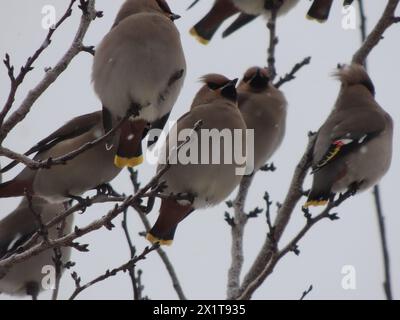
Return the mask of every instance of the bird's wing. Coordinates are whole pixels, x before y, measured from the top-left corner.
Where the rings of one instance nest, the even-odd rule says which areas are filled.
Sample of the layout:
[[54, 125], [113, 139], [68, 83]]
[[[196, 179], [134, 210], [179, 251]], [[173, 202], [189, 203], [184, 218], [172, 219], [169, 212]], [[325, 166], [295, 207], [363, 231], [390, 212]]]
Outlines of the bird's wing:
[[231, 24], [223, 33], [222, 36], [224, 38], [230, 35], [245, 25], [249, 23], [258, 17], [257, 15], [250, 15], [245, 13], [241, 13]]
[[[62, 141], [76, 137], [91, 129], [93, 127], [98, 124], [102, 116], [100, 111], [92, 113], [77, 117], [68, 122], [60, 128], [54, 132], [44, 139], [40, 141], [34, 146], [26, 152], [24, 153], [26, 156], [30, 155], [34, 153], [40, 153], [45, 151], [51, 148], [55, 145]], [[6, 172], [16, 166], [20, 162], [14, 161], [8, 165], [1, 170], [2, 173]]]
[[0, 259], [5, 259], [15, 253], [21, 245], [22, 245], [31, 238], [36, 231], [36, 230], [33, 231], [29, 233], [21, 234], [14, 235], [16, 236], [8, 242], [2, 243], [1, 242], [0, 249]]
[[325, 152], [321, 158], [313, 167], [313, 173], [314, 173], [344, 155], [359, 149], [362, 146], [380, 134], [385, 129], [386, 125], [385, 119], [383, 115], [376, 111], [366, 110], [360, 113], [347, 114], [339, 120], [334, 118], [331, 124], [332, 128], [330, 132], [330, 137], [328, 146], [325, 146]]

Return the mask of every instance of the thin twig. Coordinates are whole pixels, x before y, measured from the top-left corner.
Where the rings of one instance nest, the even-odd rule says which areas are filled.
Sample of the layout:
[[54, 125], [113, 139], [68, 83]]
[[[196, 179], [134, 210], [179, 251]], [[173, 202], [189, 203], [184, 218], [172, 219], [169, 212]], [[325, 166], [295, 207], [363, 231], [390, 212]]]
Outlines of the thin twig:
[[[381, 243], [385, 278], [384, 281], [383, 286], [387, 301], [393, 299], [392, 290], [390, 266], [390, 259], [386, 236], [385, 225], [385, 220], [383, 212], [382, 204], [380, 193], [380, 189], [379, 185], [375, 185], [373, 190], [373, 194], [379, 228], [380, 238]], [[364, 4], [363, 0], [358, 0], [360, 20], [361, 20], [360, 27], [361, 40], [363, 44], [366, 40], [367, 34], [367, 23], [365, 11]], [[368, 69], [367, 63], [367, 59], [365, 59], [365, 68]]]
[[[302, 187], [305, 176], [311, 163], [311, 158], [312, 148], [315, 142], [315, 137], [310, 142], [306, 152], [296, 169], [294, 176], [285, 201], [279, 209], [277, 217], [274, 224], [274, 234], [276, 243], [278, 243], [288, 223], [294, 209], [303, 194]], [[266, 240], [258, 256], [246, 276], [240, 289], [241, 294], [239, 299], [249, 299], [257, 288], [261, 285], [266, 278], [273, 270], [276, 264], [280, 259], [283, 251], [279, 252], [275, 251], [271, 241], [267, 236]], [[394, 16], [395, 10], [400, 0], [389, 0], [385, 10], [374, 29], [369, 35], [359, 50], [354, 54], [353, 59], [354, 63], [364, 64], [367, 56], [380, 40], [385, 30], [392, 24], [400, 21], [400, 19]], [[297, 251], [296, 247], [289, 247], [290, 251]], [[309, 230], [302, 230], [306, 232]]]
[[119, 267], [115, 268], [111, 270], [107, 270], [103, 275], [97, 277], [91, 281], [83, 285], [80, 284], [81, 280], [75, 273], [72, 276], [75, 281], [76, 287], [72, 294], [69, 298], [69, 300], [74, 300], [80, 293], [88, 288], [117, 274], [121, 272], [125, 272], [133, 267], [131, 265], [135, 265], [138, 261], [146, 259], [147, 255], [158, 248], [160, 246], [157, 244], [155, 244], [150, 247], [146, 247], [140, 255], [130, 259], [129, 261]]
[[[164, 174], [168, 171], [171, 165], [168, 160], [168, 162], [160, 168], [155, 176], [150, 180], [146, 186], [140, 189], [133, 195], [125, 198], [121, 204], [116, 206], [101, 218], [96, 220], [83, 228], [75, 227], [73, 232], [63, 237], [56, 239], [51, 239], [47, 242], [43, 241], [22, 252], [17, 252], [7, 258], [0, 260], [0, 279], [6, 274], [11, 266], [26, 260], [33, 256], [38, 254], [46, 250], [58, 247], [72, 247], [81, 251], [88, 251], [87, 245], [81, 245], [73, 241], [76, 239], [101, 228], [104, 227], [110, 230], [115, 226], [111, 222], [129, 207], [137, 205], [148, 191], [155, 188], [160, 184], [160, 180]], [[187, 139], [179, 144], [176, 149], [177, 151], [190, 141], [192, 137], [188, 137]], [[202, 121], [198, 121], [193, 127], [193, 132], [198, 131], [202, 125]]]
[[313, 290], [313, 285], [310, 285], [308, 289], [303, 292], [302, 295], [299, 300], [304, 300], [307, 295]]
[[281, 86], [287, 82], [294, 80], [296, 78], [296, 74], [300, 69], [309, 64], [310, 64], [311, 60], [311, 58], [310, 56], [305, 58], [300, 62], [295, 64], [291, 71], [290, 72], [285, 74], [285, 76], [281, 77], [280, 78], [274, 85], [276, 88], [280, 88]]
[[42, 44], [31, 57], [28, 58], [24, 66], [22, 66], [19, 74], [15, 78], [14, 73], [14, 68], [11, 64], [9, 54], [6, 54], [5, 58], [4, 63], [7, 69], [11, 84], [10, 92], [9, 93], [8, 98], [0, 114], [0, 129], [5, 118], [10, 110], [15, 100], [15, 96], [19, 87], [23, 81], [26, 75], [33, 69], [33, 65], [43, 52], [51, 43], [53, 34], [66, 19], [71, 16], [72, 12], [72, 8], [76, 0], [71, 0], [70, 3], [62, 17], [59, 20], [54, 26], [50, 27], [45, 39]]
[[243, 177], [242, 181], [240, 184], [238, 194], [233, 202], [234, 214], [233, 222], [231, 225], [231, 235], [232, 239], [231, 252], [231, 265], [228, 272], [227, 297], [230, 300], [237, 296], [240, 285], [240, 277], [244, 261], [243, 250], [243, 239], [245, 227], [248, 220], [247, 216], [244, 211], [245, 203], [250, 186], [253, 180], [254, 175]]
[[63, 165], [67, 164], [67, 162], [72, 160], [83, 153], [93, 148], [101, 143], [106, 141], [109, 137], [113, 135], [118, 131], [131, 115], [128, 112], [112, 129], [98, 138], [92, 141], [87, 142], [78, 148], [64, 155], [54, 158], [50, 158], [38, 161], [32, 160], [28, 157], [24, 155], [16, 153], [4, 147], [0, 147], [0, 154], [14, 160], [15, 161], [4, 168], [3, 170], [6, 171], [10, 169], [19, 162], [24, 164], [31, 169], [36, 170], [42, 168], [48, 169], [56, 165]]
[[400, 0], [388, 0], [386, 7], [381, 17], [378, 22], [374, 28], [367, 37], [362, 45], [353, 56], [352, 62], [364, 65], [369, 54], [380, 41], [383, 37], [384, 32], [393, 24], [399, 21], [399, 19], [395, 17], [395, 11], [398, 5]]
[[390, 258], [386, 234], [385, 221], [381, 200], [379, 184], [374, 187], [373, 193], [375, 202], [376, 210], [379, 226], [380, 238], [381, 242], [384, 267], [385, 279], [383, 285], [384, 290], [385, 294], [387, 300], [393, 300], [392, 289], [391, 277], [390, 266]]
[[66, 70], [70, 63], [82, 50], [83, 45], [82, 43], [91, 22], [98, 16], [95, 7], [95, 0], [88, 0], [86, 3], [86, 10], [83, 11], [79, 27], [77, 32], [70, 47], [58, 63], [54, 67], [47, 71], [42, 80], [32, 89], [28, 93], [17, 110], [12, 113], [9, 117], [2, 125], [0, 131], [0, 144], [2, 143], [12, 129], [25, 118], [30, 111], [33, 105], [37, 100], [50, 85], [56, 81], [60, 74]]
[[316, 138], [316, 135], [310, 135], [309, 142], [306, 148], [306, 151], [297, 165], [285, 200], [279, 209], [273, 225], [274, 235], [273, 242], [270, 236], [271, 235], [267, 234], [264, 244], [259, 253], [256, 259], [247, 273], [240, 288], [240, 292], [243, 292], [256, 277], [262, 272], [274, 253], [276, 252], [276, 245], [279, 241], [289, 221], [293, 211], [299, 201], [303, 195], [303, 188], [302, 188], [307, 172], [311, 165], [312, 153]]
[[[53, 257], [53, 261], [55, 268], [56, 274], [56, 278], [55, 287], [52, 294], [52, 300], [57, 300], [59, 292], [62, 273], [62, 268], [64, 267], [62, 261], [62, 252], [60, 248], [53, 248], [54, 255]], [[63, 236], [66, 223], [66, 219], [57, 227], [58, 233], [58, 238], [62, 237]]]
[[156, 186], [159, 182], [159, 180], [169, 168], [169, 165], [166, 165], [154, 176], [146, 186], [138, 191], [135, 195], [127, 197], [120, 205], [116, 205], [114, 209], [110, 210], [107, 214], [91, 223], [85, 227], [80, 229], [77, 226], [73, 232], [61, 238], [55, 239], [49, 239], [48, 243], [41, 241], [41, 242], [22, 252], [14, 254], [7, 258], [0, 261], [0, 278], [5, 275], [9, 268], [16, 263], [21, 262], [48, 249], [65, 246], [71, 246], [77, 249], [86, 249], [78, 246], [73, 241], [80, 237], [103, 227], [109, 229], [113, 228], [112, 221], [126, 209], [138, 202], [141, 197], [150, 189]]
[[[136, 249], [134, 245], [130, 236], [128, 226], [128, 221], [127, 217], [128, 209], [126, 209], [123, 214], [123, 219], [121, 223], [128, 246], [130, 253], [130, 258], [132, 259], [136, 254]], [[136, 274], [135, 265], [132, 265], [128, 270], [131, 281], [133, 293], [133, 299], [136, 300], [140, 300], [141, 298], [141, 294], [136, 277]]]
[[308, 217], [305, 225], [291, 241], [282, 249], [278, 251], [272, 252], [271, 259], [267, 263], [262, 271], [258, 274], [256, 278], [249, 283], [244, 289], [241, 294], [237, 299], [240, 300], [245, 300], [250, 299], [252, 295], [261, 285], [272, 272], [277, 264], [284, 256], [290, 252], [294, 252], [297, 256], [300, 252], [298, 246], [299, 241], [305, 236], [316, 223], [324, 219], [329, 219], [333, 221], [338, 219], [337, 213], [331, 213], [332, 209], [336, 208], [349, 198], [355, 194], [354, 190], [348, 190], [345, 194], [340, 194], [336, 200], [330, 201], [326, 207], [321, 213], [314, 217]]
[[[176, 272], [174, 267], [165, 251], [161, 247], [157, 249], [157, 252], [165, 266], [168, 273], [171, 279], [173, 287], [175, 290], [179, 299], [182, 300], [187, 300], [183, 290]], [[147, 233], [151, 228], [150, 223], [146, 215], [137, 204], [134, 207], [138, 214], [145, 228]], [[133, 186], [135, 190], [141, 185], [138, 181], [138, 172], [132, 169], [129, 169], [131, 181]]]
[[[248, 217], [244, 212], [244, 205], [247, 194], [252, 181], [253, 177], [246, 177], [242, 180], [237, 197], [233, 203], [235, 211], [233, 220], [227, 212], [225, 218], [231, 225], [232, 240], [231, 255], [232, 259], [231, 266], [228, 272], [228, 284], [227, 295], [228, 299], [233, 299], [239, 295], [241, 290], [240, 281], [240, 276], [243, 265], [243, 236], [246, 223]], [[276, 47], [278, 43], [278, 39], [276, 31], [276, 23], [277, 13], [283, 1], [277, 1], [276, 7], [271, 8], [271, 16], [267, 24], [267, 27], [269, 31], [269, 42], [267, 62], [271, 81], [275, 79], [277, 73], [275, 63], [276, 62], [275, 55]], [[303, 61], [295, 65], [290, 73], [278, 81], [278, 87], [295, 78], [294, 74], [304, 66], [304, 65], [309, 64], [311, 58], [305, 58]], [[269, 232], [267, 238], [270, 239], [269, 248], [273, 252], [275, 249], [275, 244], [273, 232], [275, 228], [271, 226], [271, 222], [267, 221], [269, 224]], [[267, 204], [267, 217], [269, 217], [269, 207]], [[256, 210], [256, 215], [260, 212]]]
[[27, 193], [26, 192], [25, 196], [28, 202], [29, 211], [31, 212], [34, 217], [37, 224], [37, 232], [39, 236], [41, 236], [44, 242], [47, 243], [49, 242], [48, 232], [48, 228], [45, 225], [41, 216], [41, 213], [37, 212], [34, 207], [33, 203], [33, 199], [31, 195]]
[[[44, 225], [48, 229], [58, 224], [74, 213], [80, 211], [85, 211], [89, 203], [92, 205], [102, 203], [112, 203], [125, 201], [127, 197], [112, 197], [105, 195], [96, 195], [96, 196], [86, 199], [88, 201], [84, 201], [88, 204], [79, 203], [68, 209], [62, 213], [59, 214], [51, 220]], [[19, 246], [16, 250], [17, 253], [21, 253], [32, 247], [32, 245], [36, 244], [40, 233], [36, 232], [24, 243]]]
[[278, 39], [276, 35], [276, 23], [277, 13], [279, 9], [275, 7], [271, 9], [271, 16], [267, 23], [267, 27], [269, 30], [269, 39], [268, 56], [267, 61], [271, 82], [275, 79], [277, 72], [276, 73], [275, 58], [275, 50], [276, 46], [278, 43]]

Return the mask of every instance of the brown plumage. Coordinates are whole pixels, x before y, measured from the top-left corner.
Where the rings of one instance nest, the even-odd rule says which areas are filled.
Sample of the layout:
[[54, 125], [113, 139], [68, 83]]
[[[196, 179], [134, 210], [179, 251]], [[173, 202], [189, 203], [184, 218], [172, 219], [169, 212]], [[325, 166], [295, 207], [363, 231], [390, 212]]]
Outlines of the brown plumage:
[[375, 99], [375, 88], [370, 78], [363, 67], [356, 64], [352, 64], [341, 69], [336, 75], [342, 84], [340, 92], [332, 112], [319, 130], [313, 154], [313, 184], [305, 206], [324, 205], [328, 201], [332, 194], [343, 191], [356, 185], [360, 191], [364, 190], [376, 184], [388, 170], [390, 166], [392, 155], [393, 122], [389, 114], [385, 112]]
[[[104, 127], [107, 132], [128, 114], [133, 114], [135, 118], [131, 128], [135, 137], [144, 138], [149, 129], [162, 129], [167, 121], [170, 112], [178, 97], [182, 87], [186, 73], [186, 64], [179, 32], [174, 23], [179, 16], [173, 13], [165, 0], [126, 0], [120, 10], [111, 29], [105, 36], [97, 48], [92, 70], [92, 76], [94, 88], [103, 105], [103, 111]], [[143, 160], [142, 154], [130, 154], [131, 158], [122, 157], [117, 153], [116, 163], [119, 167], [139, 165]], [[141, 140], [133, 141], [136, 150], [141, 150]], [[143, 122], [149, 123], [149, 128], [143, 127]]]
[[[201, 44], [208, 44], [220, 26], [229, 18], [238, 13], [240, 14], [223, 33], [223, 37], [226, 37], [252, 21], [261, 15], [268, 19], [270, 16], [271, 10], [274, 0], [215, 0], [213, 5], [209, 12], [194, 26], [190, 29], [190, 34], [194, 36]], [[299, 0], [284, 0], [278, 12], [279, 16], [285, 14], [297, 4]]]
[[253, 67], [248, 69], [238, 87], [238, 98], [239, 108], [246, 123], [248, 129], [254, 130], [254, 171], [256, 171], [265, 164], [279, 147], [284, 137], [286, 124], [287, 102], [282, 92], [274, 87], [270, 81], [267, 68]]
[[[33, 170], [27, 167], [11, 181], [0, 184], [0, 197], [12, 197], [24, 195], [26, 191], [33, 195], [40, 196], [54, 202], [62, 202], [71, 197], [79, 196], [83, 193], [100, 185], [107, 183], [117, 176], [121, 169], [114, 165], [114, 160], [120, 135], [118, 131], [112, 138], [113, 145], [109, 146], [104, 142], [98, 144], [69, 161], [64, 165], [55, 165], [48, 169], [44, 168]], [[105, 134], [102, 125], [102, 112], [94, 112], [73, 119], [29, 150], [26, 155], [36, 153], [34, 160], [44, 160], [59, 157], [77, 149], [87, 143], [95, 140]], [[3, 169], [6, 170], [15, 165], [15, 162]], [[129, 130], [126, 134], [130, 135]]]
[[[43, 279], [50, 270], [42, 268], [47, 267], [54, 266], [54, 251], [50, 249], [19, 263], [13, 265], [3, 278], [0, 279], [0, 293], [4, 293], [12, 295], [31, 295], [33, 299], [36, 299], [39, 292], [44, 290], [42, 283]], [[7, 257], [14, 253], [16, 249], [31, 237], [38, 230], [37, 221], [28, 201], [24, 198], [15, 210], [0, 221], [0, 259]], [[60, 203], [54, 204], [49, 203], [42, 199], [33, 197], [31, 201], [32, 207], [36, 214], [40, 214], [43, 223], [47, 223], [68, 208], [68, 205]], [[66, 219], [63, 225], [62, 235], [72, 232], [73, 216], [69, 215]], [[69, 262], [71, 251], [70, 247], [60, 247], [62, 263]], [[49, 239], [55, 239], [59, 237], [59, 231], [56, 225], [48, 229], [48, 235]], [[66, 268], [61, 268], [62, 273]]]
[[[171, 244], [177, 224], [195, 210], [216, 205], [225, 199], [239, 183], [242, 177], [237, 173], [237, 169], [245, 167], [246, 163], [240, 163], [232, 156], [233, 150], [228, 150], [224, 154], [224, 146], [221, 142], [220, 147], [215, 149], [208, 145], [209, 149], [201, 147], [203, 141], [208, 138], [202, 136], [202, 131], [196, 135], [197, 139], [191, 140], [180, 149], [178, 156], [173, 153], [179, 143], [172, 138], [176, 133], [178, 137], [187, 130], [188, 135], [198, 121], [202, 121], [201, 130], [213, 130], [220, 135], [223, 130], [233, 135], [233, 130], [237, 129], [245, 133], [246, 126], [237, 106], [236, 80], [232, 81], [221, 75], [211, 74], [203, 78], [204, 85], [199, 91], [195, 98], [190, 111], [182, 116], [171, 131], [161, 152], [158, 170], [164, 167], [166, 158], [171, 158], [171, 166], [162, 178], [167, 187], [164, 194], [173, 194], [168, 198], [162, 200], [158, 220], [150, 231], [147, 238], [152, 242], [159, 242], [163, 244]], [[190, 155], [194, 154], [196, 163], [190, 162], [185, 163], [182, 155], [186, 156], [188, 151]], [[246, 142], [244, 133], [239, 140], [244, 151]], [[173, 196], [186, 195], [188, 199], [178, 200]], [[212, 162], [213, 156], [219, 156], [219, 161]], [[233, 161], [229, 163], [225, 157], [231, 156]]]

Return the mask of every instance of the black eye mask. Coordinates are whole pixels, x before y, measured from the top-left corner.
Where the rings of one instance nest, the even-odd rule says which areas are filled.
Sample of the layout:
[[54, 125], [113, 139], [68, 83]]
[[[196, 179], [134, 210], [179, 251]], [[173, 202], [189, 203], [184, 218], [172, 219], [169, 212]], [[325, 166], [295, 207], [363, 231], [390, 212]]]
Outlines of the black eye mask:
[[169, 14], [172, 14], [171, 10], [169, 6], [165, 0], [156, 0], [157, 2], [157, 3], [161, 9], [165, 12]]
[[208, 88], [212, 90], [216, 90], [222, 87], [227, 84], [227, 82], [223, 84], [219, 84], [212, 82], [207, 82], [207, 84]]

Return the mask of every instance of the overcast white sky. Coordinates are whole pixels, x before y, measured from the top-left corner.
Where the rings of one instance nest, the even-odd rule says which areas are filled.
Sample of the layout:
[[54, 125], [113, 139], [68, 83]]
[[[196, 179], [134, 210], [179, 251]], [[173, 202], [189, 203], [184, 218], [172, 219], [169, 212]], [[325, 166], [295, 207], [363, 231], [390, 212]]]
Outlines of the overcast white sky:
[[[264, 205], [263, 194], [267, 189], [274, 201], [283, 201], [295, 166], [303, 152], [307, 141], [307, 132], [318, 128], [327, 116], [337, 96], [339, 84], [329, 76], [337, 64], [348, 62], [359, 44], [359, 30], [344, 30], [341, 26], [342, 15], [340, 1], [335, 1], [329, 22], [321, 24], [304, 19], [311, 1], [303, 1], [278, 23], [279, 44], [276, 51], [278, 73], [282, 74], [291, 69], [294, 64], [308, 55], [312, 55], [312, 64], [301, 70], [296, 80], [287, 84], [282, 88], [289, 103], [287, 134], [281, 148], [272, 158], [278, 169], [275, 173], [257, 173], [247, 204], [248, 210]], [[339, 210], [341, 219], [335, 222], [324, 221], [315, 226], [300, 244], [301, 255], [288, 254], [279, 264], [273, 274], [255, 294], [254, 299], [298, 299], [303, 291], [312, 283], [314, 287], [308, 298], [319, 299], [383, 299], [383, 270], [377, 223], [371, 192], [367, 191], [342, 205]], [[202, 0], [193, 10], [185, 11], [191, 0], [169, 1], [172, 10], [183, 17], [176, 22], [181, 34], [188, 65], [188, 73], [183, 90], [172, 114], [174, 120], [187, 111], [194, 95], [199, 88], [198, 77], [211, 72], [222, 73], [229, 77], [240, 77], [250, 65], [265, 65], [268, 36], [264, 21], [260, 19], [225, 40], [220, 37], [221, 30], [208, 47], [199, 44], [188, 34], [189, 28], [206, 13], [212, 1]], [[225, 204], [208, 210], [198, 211], [180, 224], [173, 246], [166, 250], [174, 264], [187, 297], [193, 299], [217, 299], [226, 297], [227, 272], [230, 262], [230, 230], [223, 218]], [[100, 109], [100, 103], [93, 92], [90, 80], [92, 56], [82, 53], [38, 101], [29, 115], [5, 141], [6, 147], [22, 152], [73, 117]], [[34, 0], [7, 0], [0, 3], [0, 57], [8, 52], [16, 69], [37, 49], [47, 32], [41, 28], [42, 7], [51, 3], [60, 15], [70, 1]], [[400, 45], [398, 41], [400, 34], [399, 26], [394, 26], [385, 35], [385, 39], [369, 57], [370, 74], [376, 86], [377, 100], [392, 116], [396, 126], [400, 118], [399, 99]], [[108, 269], [119, 266], [129, 258], [129, 252], [118, 219], [115, 223], [118, 227], [111, 232], [104, 229], [83, 238], [79, 242], [90, 244], [90, 253], [74, 252], [71, 259], [77, 263], [75, 269], [85, 283]], [[400, 265], [399, 242], [400, 216], [397, 203], [400, 168], [399, 135], [395, 129], [394, 154], [391, 169], [381, 182], [391, 261], [394, 295], [400, 298]], [[52, 44], [41, 57], [19, 91], [15, 106], [42, 77], [46, 66], [54, 66], [70, 44], [79, 23], [80, 11], [74, 9], [74, 14], [56, 33]], [[144, 270], [143, 279], [146, 295], [153, 299], [175, 299], [176, 295], [163, 265], [155, 252], [138, 265]], [[83, 299], [131, 299], [132, 292], [128, 274], [122, 274], [84, 291], [79, 297]], [[85, 41], [86, 45], [96, 45], [109, 29], [123, 0], [97, 0], [97, 9], [104, 11], [104, 18], [97, 20], [92, 24]], [[266, 228], [265, 220], [261, 217], [249, 222], [245, 237], [245, 273], [251, 264], [265, 238]], [[92, 207], [76, 219], [77, 226], [83, 226], [105, 213], [112, 205]], [[386, 1], [365, 0], [369, 27], [375, 23], [383, 10]], [[341, 285], [342, 278], [341, 269], [347, 265], [355, 266], [356, 274], [356, 290], [344, 290]], [[136, 234], [144, 229], [135, 212], [131, 210], [129, 226], [139, 251], [148, 243]], [[301, 210], [297, 207], [283, 240], [289, 239], [305, 222]], [[0, 106], [5, 102], [9, 87], [6, 71], [3, 67], [0, 71]], [[114, 187], [122, 192], [130, 193], [131, 189], [127, 173], [123, 172], [113, 183]], [[60, 298], [68, 298], [75, 286], [67, 271], [63, 277]], [[0, 204], [0, 219], [17, 207], [18, 199], [1, 199]], [[139, 168], [141, 181], [147, 182], [154, 173], [156, 167], [145, 164]], [[156, 206], [149, 218], [154, 222], [158, 214]], [[8, 180], [18, 172], [19, 168], [3, 177]], [[43, 293], [40, 298], [48, 298], [50, 293]], [[0, 158], [2, 166], [8, 161]]]

